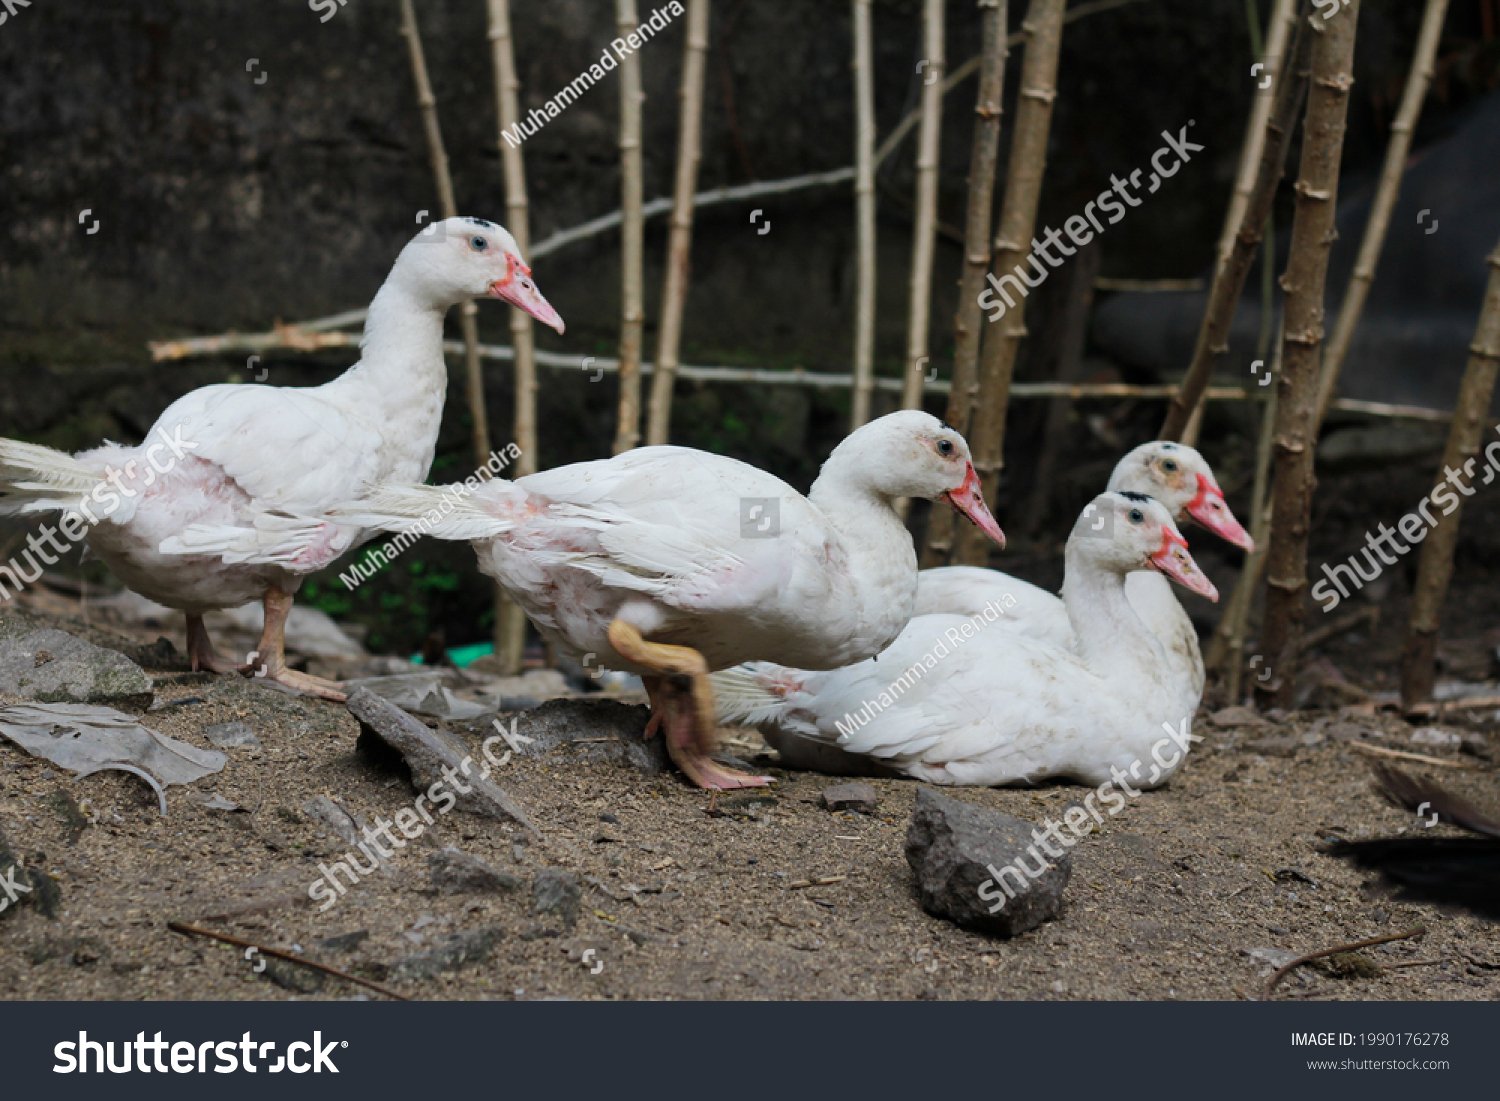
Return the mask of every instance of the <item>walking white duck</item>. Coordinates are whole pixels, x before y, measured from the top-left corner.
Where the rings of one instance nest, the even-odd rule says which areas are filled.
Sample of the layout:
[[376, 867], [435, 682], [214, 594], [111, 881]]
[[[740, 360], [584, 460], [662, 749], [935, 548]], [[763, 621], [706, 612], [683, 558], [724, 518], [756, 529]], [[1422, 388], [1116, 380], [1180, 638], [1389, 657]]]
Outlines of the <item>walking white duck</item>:
[[[216, 655], [202, 620], [206, 612], [264, 600], [266, 628], [253, 662], [263, 677], [331, 699], [344, 698], [334, 684], [287, 669], [282, 645], [285, 622], [304, 576], [326, 566], [371, 535], [346, 522], [326, 522], [324, 511], [378, 480], [424, 480], [432, 462], [448, 383], [442, 348], [444, 313], [455, 303], [485, 295], [507, 301], [561, 332], [564, 323], [538, 291], [511, 235], [499, 225], [473, 218], [453, 218], [428, 227], [403, 249], [369, 309], [359, 362], [330, 384], [304, 390], [253, 385], [212, 385], [189, 393], [166, 409], [140, 448], [108, 444], [75, 456], [9, 439], [0, 442], [0, 512], [62, 512], [61, 533], [74, 544], [83, 539], [131, 590], [185, 614], [193, 667], [228, 673], [245, 669]], [[32, 576], [0, 567], [15, 587], [34, 580], [43, 567], [31, 558]], [[42, 538], [59, 548], [48, 525]]]
[[1161, 784], [1181, 765], [1182, 751], [1172, 761], [1152, 752], [1165, 738], [1164, 723], [1186, 743], [1197, 696], [1168, 667], [1163, 649], [1126, 597], [1125, 580], [1134, 571], [1155, 570], [1214, 600], [1218, 593], [1197, 567], [1166, 507], [1141, 494], [1106, 492], [1087, 507], [1068, 540], [1063, 599], [1076, 642], [1071, 648], [1002, 630], [1003, 609], [993, 606], [977, 619], [945, 614], [918, 616], [878, 658], [825, 673], [760, 662], [716, 674], [712, 679], [724, 718], [760, 728], [789, 757], [801, 742], [829, 748], [932, 783], [977, 786], [1029, 783], [1062, 776], [1094, 785], [1109, 781], [1115, 768], [1144, 788]]
[[775, 476], [732, 459], [681, 447], [655, 446], [508, 481], [492, 480], [466, 496], [436, 487], [381, 486], [337, 513], [352, 525], [415, 530], [449, 540], [473, 540], [482, 571], [496, 579], [546, 636], [575, 662], [640, 674], [653, 703], [648, 735], [661, 727], [674, 761], [699, 786], [726, 789], [768, 783], [711, 761], [714, 707], [706, 674], [751, 659], [772, 657], [814, 668], [832, 668], [874, 656], [894, 640], [911, 617], [917, 573], [913, 541], [892, 506], [898, 497], [945, 498], [1003, 546], [1003, 536], [981, 498], [966, 444], [957, 432], [925, 413], [904, 410], [865, 425], [836, 446], [806, 498]]
[[[1106, 489], [1147, 494], [1165, 507], [1177, 522], [1192, 521], [1248, 552], [1254, 549], [1254, 540], [1232, 513], [1207, 461], [1193, 448], [1173, 442], [1153, 441], [1131, 450], [1115, 467]], [[952, 614], [971, 616], [982, 613], [986, 605], [1004, 603], [1009, 608], [1005, 622], [995, 627], [1061, 646], [1072, 646], [1074, 634], [1063, 600], [1050, 592], [1000, 571], [983, 568], [955, 566], [920, 571], [915, 615]], [[1155, 572], [1134, 572], [1126, 579], [1126, 593], [1132, 607], [1165, 649], [1169, 664], [1190, 682], [1200, 696], [1206, 677], [1196, 630], [1166, 578]]]

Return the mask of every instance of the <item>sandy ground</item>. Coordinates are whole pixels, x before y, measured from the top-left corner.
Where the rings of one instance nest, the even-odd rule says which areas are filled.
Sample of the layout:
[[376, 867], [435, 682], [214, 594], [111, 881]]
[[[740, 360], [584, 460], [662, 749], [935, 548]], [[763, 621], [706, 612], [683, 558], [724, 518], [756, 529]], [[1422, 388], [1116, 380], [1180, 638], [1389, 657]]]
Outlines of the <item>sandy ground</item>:
[[[263, 749], [231, 748], [226, 769], [188, 788], [170, 788], [168, 816], [140, 780], [117, 772], [70, 783], [51, 765], [0, 743], [0, 829], [29, 866], [44, 866], [62, 890], [62, 912], [52, 921], [28, 906], [0, 919], [0, 999], [271, 999], [376, 996], [337, 978], [315, 986], [303, 968], [257, 970], [242, 950], [169, 932], [167, 922], [180, 919], [264, 945], [297, 951], [420, 999], [1237, 999], [1260, 996], [1269, 966], [1251, 950], [1305, 952], [1425, 925], [1425, 936], [1364, 951], [1380, 970], [1347, 979], [1302, 968], [1278, 988], [1281, 999], [1500, 999], [1500, 927], [1471, 915], [1393, 899], [1369, 874], [1316, 852], [1322, 841], [1413, 832], [1421, 827], [1370, 792], [1367, 757], [1326, 735], [1338, 721], [1363, 725], [1374, 743], [1408, 750], [1411, 727], [1393, 714], [1308, 712], [1270, 726], [1215, 726], [1201, 714], [1195, 728], [1206, 737], [1168, 788], [1143, 795], [1076, 847], [1065, 909], [1058, 919], [1008, 942], [964, 931], [918, 907], [903, 846], [917, 783], [875, 779], [881, 802], [873, 815], [823, 810], [819, 796], [835, 779], [781, 771], [741, 733], [731, 747], [779, 779], [772, 791], [712, 800], [671, 772], [651, 777], [618, 764], [580, 762], [565, 748], [543, 758], [513, 758], [494, 778], [523, 804], [541, 833], [454, 811], [321, 914], [306, 889], [349, 846], [301, 808], [326, 794], [363, 819], [390, 818], [415, 799], [408, 777], [356, 750], [358, 723], [339, 705], [288, 696], [236, 679], [156, 673], [161, 707], [143, 720], [165, 734], [205, 748], [204, 728], [241, 720], [257, 731]], [[1471, 738], [1470, 753], [1444, 753], [1454, 767], [1427, 769], [1483, 806], [1498, 802], [1492, 765], [1491, 722], [1451, 727]], [[428, 857], [451, 845], [520, 880], [499, 893], [439, 894], [431, 886]], [[1040, 823], [1086, 791], [1063, 785], [1033, 790], [958, 790], [956, 797]], [[488, 957], [425, 979], [393, 966], [462, 932], [488, 929]], [[535, 912], [531, 881], [543, 867], [575, 872], [583, 888], [575, 925], [563, 911]], [[1319, 718], [1322, 742], [1278, 757], [1253, 744], [1308, 731]], [[243, 809], [226, 812], [201, 805], [215, 795]], [[476, 751], [483, 728], [455, 727]]]

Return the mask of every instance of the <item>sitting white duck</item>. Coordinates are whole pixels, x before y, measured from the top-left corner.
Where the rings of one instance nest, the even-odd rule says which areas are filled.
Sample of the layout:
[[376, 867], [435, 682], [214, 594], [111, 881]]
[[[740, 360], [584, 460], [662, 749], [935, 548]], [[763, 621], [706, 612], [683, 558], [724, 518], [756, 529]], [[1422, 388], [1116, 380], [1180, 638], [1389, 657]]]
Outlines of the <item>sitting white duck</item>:
[[[1155, 440], [1131, 450], [1115, 467], [1106, 489], [1147, 494], [1165, 507], [1177, 522], [1192, 521], [1249, 552], [1255, 542], [1232, 513], [1208, 463], [1197, 450], [1182, 444]], [[1012, 631], [1060, 646], [1073, 645], [1073, 629], [1062, 600], [1046, 590], [997, 570], [957, 566], [920, 571], [915, 615], [941, 614], [980, 615], [988, 604], [1004, 602], [1009, 614], [995, 629]], [[1200, 697], [1206, 677], [1197, 632], [1166, 578], [1155, 572], [1134, 572], [1126, 580], [1126, 594], [1133, 609], [1165, 649], [1169, 665], [1187, 679]]]
[[298, 389], [253, 385], [210, 385], [185, 395], [166, 409], [140, 448], [111, 444], [76, 455], [0, 439], [0, 512], [62, 511], [61, 531], [68, 540], [86, 542], [128, 587], [153, 601], [184, 612], [193, 667], [228, 673], [248, 669], [216, 655], [202, 619], [206, 612], [264, 600], [265, 631], [250, 664], [260, 676], [330, 699], [343, 700], [335, 684], [288, 669], [284, 655], [284, 625], [301, 582], [373, 534], [345, 522], [307, 523], [377, 480], [424, 480], [433, 459], [448, 382], [442, 347], [444, 313], [454, 304], [485, 295], [507, 301], [561, 332], [565, 325], [537, 289], [511, 235], [500, 226], [475, 218], [454, 218], [426, 227], [402, 251], [369, 308], [359, 362], [326, 386]]
[[699, 786], [722, 789], [763, 785], [769, 780], [722, 767], [709, 758], [716, 724], [707, 674], [743, 661], [771, 657], [813, 668], [833, 668], [873, 656], [894, 640], [911, 617], [917, 571], [912, 539], [893, 507], [897, 497], [945, 498], [1003, 546], [1003, 536], [981, 498], [966, 443], [956, 431], [920, 411], [902, 411], [873, 421], [848, 436], [832, 452], [806, 498], [777, 477], [736, 460], [681, 447], [648, 446], [604, 460], [571, 465], [510, 481], [492, 480], [466, 496], [435, 487], [382, 486], [336, 513], [352, 525], [415, 530], [448, 540], [473, 540], [482, 571], [495, 578], [561, 652], [588, 668], [617, 669], [642, 675], [652, 702], [651, 733], [662, 727], [672, 758]]
[[1155, 570], [1214, 600], [1218, 593], [1197, 567], [1167, 509], [1143, 494], [1106, 492], [1086, 508], [1067, 543], [1063, 598], [1076, 646], [1061, 646], [1001, 629], [1004, 607], [993, 605], [981, 616], [929, 615], [917, 617], [877, 659], [823, 673], [758, 662], [712, 676], [723, 718], [758, 727], [784, 756], [795, 760], [800, 744], [827, 747], [890, 771], [939, 784], [979, 786], [1032, 783], [1054, 776], [1096, 785], [1109, 781], [1116, 768], [1144, 788], [1166, 782], [1186, 754], [1151, 756], [1165, 736], [1163, 723], [1186, 743], [1197, 697], [1168, 666], [1164, 651], [1126, 597], [1126, 578], [1136, 571]]

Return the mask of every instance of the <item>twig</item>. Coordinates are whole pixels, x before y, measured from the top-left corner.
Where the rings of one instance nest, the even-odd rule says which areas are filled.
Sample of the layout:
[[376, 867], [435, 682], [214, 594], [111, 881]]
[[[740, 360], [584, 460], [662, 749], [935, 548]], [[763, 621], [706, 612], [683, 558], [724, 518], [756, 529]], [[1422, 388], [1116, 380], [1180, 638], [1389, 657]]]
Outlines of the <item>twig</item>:
[[792, 890], [802, 889], [815, 886], [822, 886], [835, 884], [847, 880], [848, 875], [816, 877], [812, 879], [795, 881], [787, 885], [787, 889]]
[[1442, 964], [1455, 961], [1456, 957], [1444, 957], [1436, 959], [1418, 960], [1395, 963], [1389, 963], [1381, 965], [1387, 970], [1393, 970]]
[[410, 1001], [407, 997], [382, 985], [358, 977], [333, 967], [286, 952], [232, 936], [211, 931], [183, 922], [174, 921], [167, 924], [167, 929], [182, 935], [207, 938], [241, 948], [255, 949], [264, 955], [302, 966], [369, 989], [398, 1001]]
[[668, 443], [674, 385], [688, 285], [695, 191], [701, 154], [703, 86], [708, 40], [710, 0], [688, 0], [687, 20], [680, 94], [679, 138], [673, 207], [656, 354], [658, 369], [653, 378], [646, 439], [651, 446]]
[[856, 175], [855, 182], [857, 258], [856, 319], [851, 412], [851, 431], [869, 421], [873, 388], [876, 290], [876, 247], [875, 140], [876, 132], [871, 15], [871, 0], [853, 0], [853, 63], [856, 104]]
[[1270, 978], [1265, 989], [1264, 997], [1268, 999], [1281, 979], [1295, 968], [1323, 957], [1375, 946], [1385, 943], [1412, 938], [1426, 933], [1425, 926], [1418, 926], [1403, 932], [1340, 945], [1308, 954], [1293, 960], [1276, 971]]
[[[1459, 496], [1456, 510], [1445, 509], [1422, 544], [1402, 662], [1400, 699], [1408, 709], [1431, 698], [1436, 669], [1436, 652], [1439, 621], [1453, 571], [1453, 561], [1464, 504]], [[1485, 433], [1500, 360], [1500, 245], [1489, 257], [1490, 275], [1483, 305], [1458, 396], [1443, 459], [1444, 472], [1471, 471]]]
[[1473, 767], [1465, 763], [1450, 761], [1426, 755], [1391, 749], [1359, 742], [1351, 742], [1349, 748], [1366, 755], [1386, 758], [1413, 761], [1439, 767], [1454, 769], [1465, 769]]

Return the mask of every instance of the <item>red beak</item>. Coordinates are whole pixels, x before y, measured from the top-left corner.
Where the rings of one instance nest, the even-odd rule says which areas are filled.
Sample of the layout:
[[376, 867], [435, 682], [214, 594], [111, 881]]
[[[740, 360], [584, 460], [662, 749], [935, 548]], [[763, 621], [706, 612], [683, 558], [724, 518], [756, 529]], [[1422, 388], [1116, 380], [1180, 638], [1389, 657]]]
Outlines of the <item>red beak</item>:
[[492, 283], [489, 289], [491, 296], [509, 303], [561, 334], [566, 330], [562, 319], [541, 294], [532, 280], [530, 269], [512, 256], [508, 256], [509, 271], [506, 278]]
[[962, 513], [1003, 549], [1006, 543], [1005, 536], [983, 501], [979, 478], [972, 464], [968, 464], [965, 481], [958, 489], [945, 492], [942, 496], [949, 504]]
[[1218, 601], [1218, 591], [1202, 572], [1188, 550], [1186, 542], [1179, 533], [1164, 527], [1162, 547], [1148, 559], [1151, 565], [1189, 590], [1204, 596], [1213, 601]]
[[1196, 496], [1185, 507], [1186, 513], [1198, 524], [1229, 542], [1251, 553], [1255, 548], [1254, 540], [1229, 509], [1220, 488], [1209, 478], [1200, 473], [1198, 477], [1199, 490]]

